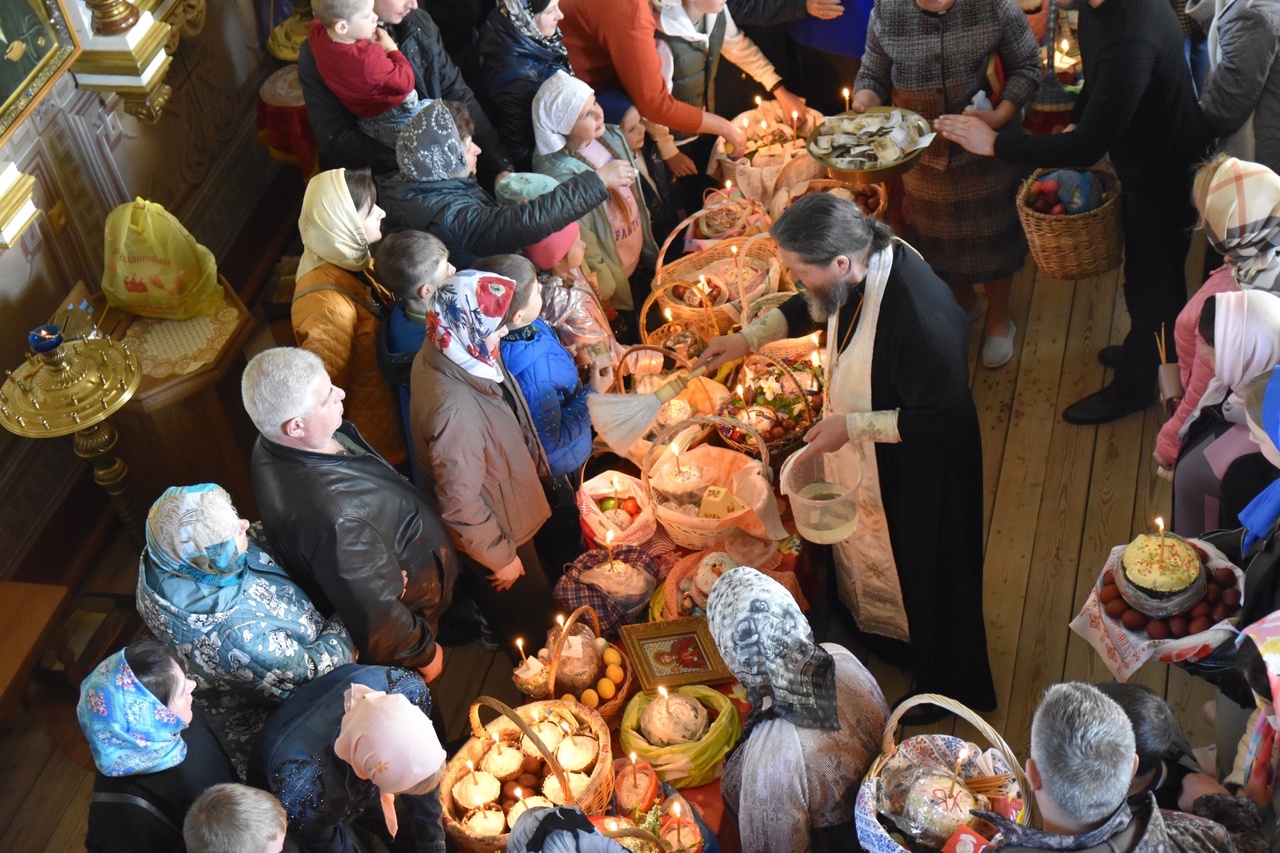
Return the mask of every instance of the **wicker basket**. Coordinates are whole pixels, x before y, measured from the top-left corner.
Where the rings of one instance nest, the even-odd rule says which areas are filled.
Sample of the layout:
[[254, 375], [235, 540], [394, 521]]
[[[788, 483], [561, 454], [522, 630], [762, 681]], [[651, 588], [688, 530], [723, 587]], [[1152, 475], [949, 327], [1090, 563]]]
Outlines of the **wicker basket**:
[[1123, 260], [1123, 235], [1120, 215], [1121, 193], [1118, 177], [1109, 168], [1095, 167], [1090, 170], [1101, 181], [1106, 199], [1100, 207], [1087, 213], [1054, 215], [1040, 213], [1029, 207], [1030, 185], [1054, 170], [1038, 169], [1018, 187], [1016, 208], [1033, 257], [1038, 267], [1048, 275], [1056, 279], [1069, 280], [1097, 275], [1119, 267]]
[[[701, 416], [688, 419], [666, 427], [655, 437], [641, 465], [641, 477], [645, 492], [659, 522], [671, 540], [680, 547], [693, 550], [703, 550], [723, 539], [726, 533], [723, 529], [703, 530], [705, 519], [695, 519], [663, 506], [654, 499], [649, 473], [653, 468], [657, 459], [656, 453], [670, 443], [689, 426], [698, 423], [722, 427], [741, 427], [752, 434], [758, 441], [762, 441], [759, 433], [749, 426], [720, 416]], [[766, 446], [762, 461], [767, 471], [769, 464], [769, 452]], [[737, 451], [714, 447], [709, 450], [719, 453], [733, 453]]]
[[[613, 643], [610, 647], [615, 649], [623, 660], [621, 664], [625, 676], [623, 682], [618, 685], [615, 696], [606, 702], [602, 702], [595, 710], [609, 728], [616, 726], [626, 702], [634, 691], [633, 667], [619, 643]], [[563, 648], [571, 630], [584, 613], [591, 616], [595, 637], [602, 636], [598, 615], [593, 608], [584, 605], [573, 611], [563, 627], [551, 652], [548, 681], [548, 695], [555, 698], [556, 675]]]
[[809, 156], [806, 149], [803, 156], [797, 156], [786, 164], [781, 170], [775, 182], [775, 199], [799, 184], [808, 182], [815, 179], [827, 179], [827, 170], [825, 166]]
[[[664, 264], [663, 259], [670, 244], [693, 217], [687, 219], [670, 234], [659, 252], [653, 287], [657, 303], [665, 310], [670, 309], [672, 319], [687, 324], [695, 322], [703, 309], [693, 308], [672, 298], [666, 285], [696, 281], [700, 271], [720, 261], [734, 258], [734, 247], [745, 264], [749, 258], [761, 262], [767, 267], [777, 264], [777, 281], [769, 273], [765, 286], [765, 295], [781, 291], [794, 292], [795, 288], [790, 279], [773, 240], [766, 234], [728, 239], [703, 252], [686, 255], [669, 264]], [[741, 296], [731, 290], [725, 303], [712, 307], [718, 334], [728, 333], [741, 319]]]
[[[901, 853], [906, 849], [892, 839], [876, 817], [880, 777], [887, 763], [897, 751], [896, 733], [902, 717], [912, 708], [922, 705], [933, 704], [946, 709], [973, 726], [1001, 755], [1018, 785], [1023, 798], [1030, 797], [1030, 787], [1016, 755], [999, 733], [981, 717], [959, 702], [938, 694], [918, 694], [907, 699], [895, 708], [886, 722], [880, 755], [873, 761], [860, 787], [855, 807], [855, 820], [859, 843], [869, 853]], [[1028, 825], [1032, 817], [1029, 803], [1017, 814], [1017, 823]]]
[[[776, 456], [780, 462], [804, 444], [804, 432], [816, 422], [809, 390], [798, 379], [795, 372], [777, 356], [763, 349], [747, 357], [739, 374], [740, 384], [746, 385], [746, 377], [749, 372], [758, 373], [758, 368], [763, 365], [780, 369], [783, 375], [783, 382], [789, 382], [803, 405], [803, 418], [795, 417], [797, 428], [781, 438], [765, 442], [767, 452]], [[737, 420], [732, 397], [719, 414], [731, 422], [728, 427], [722, 425], [719, 430], [721, 438], [731, 447], [753, 456], [760, 456], [759, 445], [735, 440], [731, 435], [732, 430], [746, 431], [759, 441], [760, 433], [752, 429], [746, 429], [747, 423]], [[812, 338], [802, 338], [808, 345], [805, 350], [812, 352]], [[817, 387], [821, 390], [821, 379]]]
[[823, 177], [796, 184], [784, 191], [779, 191], [775, 196], [769, 210], [771, 217], [777, 219], [796, 200], [806, 195], [840, 189], [855, 194], [869, 188], [876, 190], [877, 205], [874, 211], [868, 212], [859, 200], [858, 207], [868, 217], [883, 220], [888, 212], [888, 193], [885, 183], [871, 183], [855, 188], [841, 181]]
[[[699, 340], [698, 346], [689, 350], [688, 357], [697, 358], [710, 340], [719, 334], [713, 303], [708, 296], [695, 287], [691, 291], [697, 294], [700, 305], [695, 307], [676, 299], [670, 291], [683, 282], [672, 281], [653, 288], [643, 304], [639, 316], [642, 344], [662, 347], [671, 333], [682, 330], [692, 332]], [[664, 322], [652, 331], [648, 327], [654, 314], [651, 310], [661, 295]], [[672, 305], [680, 305], [689, 310], [682, 313], [680, 321], [675, 319], [676, 315]], [[678, 325], [683, 329], [673, 328]]]
[[[598, 713], [577, 702], [551, 700], [525, 704], [517, 712], [499, 700], [481, 695], [470, 705], [470, 720], [473, 737], [466, 742], [449, 762], [439, 786], [439, 794], [446, 833], [453, 838], [459, 848], [472, 853], [488, 853], [505, 850], [509, 833], [498, 836], [476, 836], [453, 816], [455, 807], [451, 789], [461, 776], [468, 772], [464, 762], [471, 760], [476, 766], [493, 745], [492, 733], [515, 736], [524, 733], [537, 746], [560, 783], [562, 791], [570, 792], [566, 775], [553, 754], [529, 727], [528, 720], [535, 710], [541, 713], [556, 708], [565, 709], [599, 741], [600, 753], [587, 785], [573, 803], [588, 815], [604, 813], [612, 801], [614, 779], [609, 730]], [[482, 704], [499, 712], [500, 716], [486, 726], [480, 723], [479, 709]]]

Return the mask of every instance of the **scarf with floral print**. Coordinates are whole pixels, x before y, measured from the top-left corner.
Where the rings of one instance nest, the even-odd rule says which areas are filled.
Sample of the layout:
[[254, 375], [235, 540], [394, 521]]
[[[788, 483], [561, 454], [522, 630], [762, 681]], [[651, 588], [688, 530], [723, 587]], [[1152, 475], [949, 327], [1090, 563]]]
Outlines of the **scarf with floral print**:
[[493, 274], [467, 269], [448, 278], [433, 292], [426, 316], [426, 339], [449, 359], [475, 377], [503, 382], [503, 372], [497, 362], [497, 334], [514, 295], [515, 284], [512, 280]]
[[102, 774], [109, 777], [122, 777], [158, 772], [178, 765], [186, 758], [187, 747], [180, 734], [187, 725], [139, 681], [125, 658], [125, 651], [121, 650], [100, 663], [82, 683], [77, 716], [91, 749], [95, 764]]
[[468, 174], [464, 141], [459, 134], [451, 113], [443, 101], [436, 100], [419, 111], [405, 126], [397, 139], [396, 148], [397, 163], [403, 179], [426, 182], [465, 178]]

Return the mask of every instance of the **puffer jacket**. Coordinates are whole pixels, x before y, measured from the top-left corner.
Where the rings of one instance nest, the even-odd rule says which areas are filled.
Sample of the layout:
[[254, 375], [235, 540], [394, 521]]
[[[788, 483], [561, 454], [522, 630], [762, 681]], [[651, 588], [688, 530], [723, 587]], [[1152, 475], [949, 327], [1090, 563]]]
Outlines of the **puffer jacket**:
[[[421, 9], [413, 9], [397, 24], [387, 26], [387, 31], [414, 70], [419, 100], [455, 99], [466, 104], [475, 126], [475, 140], [482, 150], [480, 161], [483, 168], [495, 174], [512, 169], [510, 157], [475, 96], [444, 48], [438, 28], [430, 16]], [[354, 115], [347, 110], [323, 82], [308, 44], [304, 41], [299, 49], [298, 74], [310, 122], [324, 158], [329, 161], [324, 167], [371, 168], [375, 175], [393, 173], [397, 170], [395, 151], [361, 132]]]
[[527, 172], [530, 168], [535, 142], [532, 121], [532, 102], [541, 84], [558, 70], [572, 74], [567, 59], [542, 46], [516, 28], [500, 7], [492, 11], [480, 31], [476, 50], [481, 59], [480, 77], [491, 108], [491, 117], [505, 143], [517, 170]]
[[474, 177], [423, 182], [403, 180], [398, 176], [379, 180], [379, 203], [388, 213], [383, 227], [386, 233], [405, 230], [428, 231], [445, 243], [452, 263], [459, 269], [469, 268], [480, 258], [496, 254], [517, 253], [582, 217], [608, 200], [608, 192], [602, 180], [592, 172], [566, 182], [560, 187], [525, 204], [501, 206], [479, 186]]
[[583, 386], [573, 359], [543, 319], [536, 319], [532, 324], [503, 338], [501, 344], [502, 361], [519, 386], [529, 408], [552, 475], [556, 477], [578, 471], [590, 455], [592, 443], [591, 423], [586, 401], [591, 389]]
[[379, 370], [377, 356], [377, 338], [381, 309], [372, 299], [369, 288], [347, 271], [333, 264], [325, 263], [304, 275], [297, 281], [291, 311], [292, 326], [297, 344], [320, 357], [333, 384], [347, 392], [346, 413], [372, 446], [390, 463], [399, 464], [407, 460], [407, 449], [394, 392]]
[[515, 382], [508, 374], [502, 384], [470, 375], [431, 345], [424, 346], [415, 360], [411, 377], [411, 438], [415, 447], [419, 483], [437, 507], [461, 550], [488, 569], [498, 571], [515, 560], [516, 548], [531, 539], [551, 513], [540, 478], [550, 472], [526, 404], [518, 389], [508, 385], [515, 409], [504, 399], [503, 384]]
[[140, 563], [135, 602], [140, 616], [154, 635], [177, 650], [200, 688], [225, 691], [254, 701], [277, 704], [288, 699], [297, 686], [354, 660], [354, 646], [349, 633], [339, 619], [324, 619], [297, 585], [255, 541], [249, 541], [247, 565], [239, 581], [228, 587], [206, 587], [188, 577], [170, 575], [154, 565], [144, 550]]
[[[1210, 67], [1200, 98], [1201, 107], [1215, 135], [1226, 138], [1239, 131], [1249, 118], [1253, 119], [1252, 152], [1228, 148], [1228, 152], [1262, 164], [1276, 172], [1280, 169], [1280, 0], [1217, 0], [1220, 11], [1209, 37]], [[1215, 4], [1207, 0], [1191, 3], [1190, 13], [1199, 20], [1207, 13], [1211, 16]]]
[[[587, 270], [596, 274], [598, 289], [602, 298], [611, 301], [618, 308], [624, 310], [638, 309], [643, 299], [636, 299], [619, 255], [613, 229], [605, 206], [600, 205], [585, 213], [580, 219], [581, 237], [587, 245], [584, 264]], [[570, 183], [581, 175], [592, 171], [592, 166], [562, 150], [551, 155], [534, 155], [534, 170], [559, 180], [563, 185]], [[653, 235], [643, 180], [637, 167], [636, 178], [631, 188], [638, 207], [644, 238], [643, 245], [637, 270], [652, 270], [657, 260], [657, 247]], [[606, 125], [606, 131], [600, 141], [614, 156], [635, 167], [634, 155], [616, 125]]]
[[[419, 491], [376, 454], [351, 423], [344, 421], [338, 432], [363, 453], [338, 455], [298, 450], [258, 437], [252, 456], [252, 482], [271, 551], [323, 615], [339, 614], [352, 636], [363, 662], [419, 668], [431, 664], [436, 653], [435, 632], [439, 617], [448, 606], [460, 563], [441, 519]], [[400, 572], [408, 574], [407, 589]]]

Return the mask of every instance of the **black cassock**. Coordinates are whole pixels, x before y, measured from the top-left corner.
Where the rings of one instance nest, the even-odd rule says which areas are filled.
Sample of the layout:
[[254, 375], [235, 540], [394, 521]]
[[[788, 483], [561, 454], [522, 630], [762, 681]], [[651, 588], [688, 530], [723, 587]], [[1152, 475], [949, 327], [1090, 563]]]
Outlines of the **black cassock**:
[[[913, 249], [895, 240], [893, 263], [882, 299], [873, 348], [871, 371], [872, 408], [877, 411], [899, 409], [898, 426], [901, 442], [875, 444], [882, 499], [909, 626], [915, 691], [942, 693], [980, 711], [994, 709], [996, 701], [987, 651], [983, 610], [983, 473], [980, 429], [968, 381], [969, 323], [950, 290]], [[788, 321], [788, 335], [796, 337], [818, 331], [801, 294], [780, 306]], [[840, 311], [836, 341], [846, 345], [863, 288], [860, 283]]]

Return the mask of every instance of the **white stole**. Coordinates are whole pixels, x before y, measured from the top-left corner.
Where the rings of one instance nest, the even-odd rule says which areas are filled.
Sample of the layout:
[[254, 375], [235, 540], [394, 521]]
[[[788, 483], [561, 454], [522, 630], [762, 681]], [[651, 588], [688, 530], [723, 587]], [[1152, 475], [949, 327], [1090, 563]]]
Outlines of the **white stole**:
[[[850, 441], [825, 458], [830, 482], [838, 482], [834, 471], [861, 468], [857, 529], [853, 536], [833, 546], [840, 597], [853, 614], [861, 630], [909, 642], [909, 628], [880, 489], [874, 441]], [[838, 311], [829, 318], [826, 344], [829, 364], [826, 405], [833, 416], [872, 411], [871, 369], [878, 315], [894, 258], [892, 245], [870, 256], [859, 324], [844, 352], [837, 352]]]

